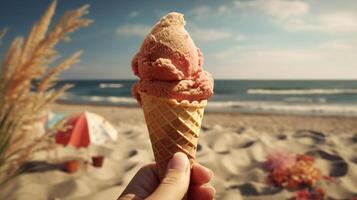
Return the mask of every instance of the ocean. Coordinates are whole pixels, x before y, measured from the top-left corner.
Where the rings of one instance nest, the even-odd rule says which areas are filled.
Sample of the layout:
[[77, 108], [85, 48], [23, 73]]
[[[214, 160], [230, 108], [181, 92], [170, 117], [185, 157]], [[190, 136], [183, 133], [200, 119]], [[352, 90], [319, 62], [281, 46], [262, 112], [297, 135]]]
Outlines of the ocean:
[[[314, 81], [298, 80], [216, 80], [214, 90], [215, 94], [209, 101], [206, 111], [223, 112], [236, 112], [287, 113], [317, 115], [349, 115], [357, 116], [357, 81], [352, 80], [348, 81], [342, 80], [318, 80]], [[71, 84], [75, 85], [61, 97], [59, 101], [64, 103], [105, 105], [116, 106], [139, 106], [131, 95], [131, 87], [135, 80], [63, 80], [58, 83], [57, 87], [66, 84]]]

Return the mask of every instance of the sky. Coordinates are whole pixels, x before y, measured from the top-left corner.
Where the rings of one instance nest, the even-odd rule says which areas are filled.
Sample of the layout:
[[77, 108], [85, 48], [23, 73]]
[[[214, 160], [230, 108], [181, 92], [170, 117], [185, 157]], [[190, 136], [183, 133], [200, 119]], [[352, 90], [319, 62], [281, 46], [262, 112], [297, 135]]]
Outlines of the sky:
[[[67, 79], [134, 79], [131, 70], [130, 63], [133, 56], [138, 50], [143, 39], [153, 25], [165, 14], [172, 11], [180, 12], [184, 14], [186, 22], [186, 28], [191, 35], [197, 46], [202, 50], [205, 59], [204, 68], [211, 73], [215, 79], [357, 79], [357, 0], [351, 0], [235, 0], [192, 0], [188, 1], [176, 0], [77, 0], [59, 0], [54, 21], [68, 10], [75, 9], [85, 4], [90, 4], [90, 12], [86, 17], [95, 20], [91, 27], [83, 28], [71, 35], [72, 41], [68, 43], [60, 44], [57, 49], [64, 58], [77, 50], [83, 50], [81, 62], [75, 65], [69, 70], [63, 73], [62, 78]], [[34, 22], [38, 20], [50, 3], [50, 0], [0, 0], [0, 27], [10, 28], [0, 47], [1, 56], [13, 38], [18, 35], [26, 36]]]

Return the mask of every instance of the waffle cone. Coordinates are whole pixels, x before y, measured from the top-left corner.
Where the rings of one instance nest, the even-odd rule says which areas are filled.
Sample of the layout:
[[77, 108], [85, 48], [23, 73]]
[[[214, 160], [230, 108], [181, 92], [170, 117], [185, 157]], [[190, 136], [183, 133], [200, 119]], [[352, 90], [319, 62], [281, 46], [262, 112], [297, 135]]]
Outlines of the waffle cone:
[[194, 162], [202, 119], [204, 114], [204, 109], [207, 103], [206, 99], [200, 102], [195, 101], [191, 102], [186, 101], [178, 102], [173, 99], [167, 99], [151, 96], [144, 93], [140, 93], [141, 101], [150, 138], [155, 159], [158, 169], [160, 181], [164, 177], [168, 162], [174, 154], [179, 151], [185, 153], [188, 157], [191, 164]]

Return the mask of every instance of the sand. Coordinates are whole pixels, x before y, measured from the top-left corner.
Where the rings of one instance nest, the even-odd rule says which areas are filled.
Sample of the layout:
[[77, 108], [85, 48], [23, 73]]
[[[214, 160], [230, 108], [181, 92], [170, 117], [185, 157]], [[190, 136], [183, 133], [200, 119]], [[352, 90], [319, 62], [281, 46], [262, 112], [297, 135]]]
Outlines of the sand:
[[[306, 153], [316, 157], [316, 165], [325, 174], [336, 178], [335, 181], [321, 183], [322, 187], [326, 189], [328, 196], [334, 199], [350, 199], [357, 195], [357, 131], [357, 118], [349, 117], [294, 116], [273, 114], [211, 113], [207, 112], [204, 117], [197, 155], [197, 161], [213, 170], [215, 175], [211, 183], [217, 190], [216, 199], [238, 200], [243, 199], [288, 199], [293, 195], [293, 191], [284, 190], [267, 185], [267, 173], [263, 167], [267, 152], [276, 149], [285, 149], [298, 154]], [[116, 199], [140, 167], [154, 160], [141, 108], [133, 108], [75, 105], [58, 105], [53, 106], [53, 110], [58, 112], [71, 113], [87, 110], [100, 114], [109, 120], [118, 130], [118, 141], [114, 144], [109, 144], [105, 147], [76, 150], [68, 148], [58, 148], [53, 152], [42, 153], [36, 156], [30, 165], [37, 166], [35, 170], [29, 171], [15, 178], [1, 189], [0, 199], [27, 199], [54, 199], [77, 200]], [[88, 159], [88, 155], [99, 151], [106, 155], [103, 167], [98, 169], [90, 165], [82, 165], [78, 172], [71, 174], [64, 171], [61, 161], [72, 158]]]

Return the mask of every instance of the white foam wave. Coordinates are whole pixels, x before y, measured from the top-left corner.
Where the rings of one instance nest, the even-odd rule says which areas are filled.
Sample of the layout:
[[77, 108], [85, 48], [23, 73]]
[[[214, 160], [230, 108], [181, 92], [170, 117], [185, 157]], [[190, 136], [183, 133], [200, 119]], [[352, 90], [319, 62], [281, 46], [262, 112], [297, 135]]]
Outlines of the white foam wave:
[[106, 96], [94, 96], [96, 95], [90, 96], [80, 96], [70, 93], [66, 93], [60, 97], [60, 100], [62, 100], [70, 102], [81, 103], [96, 103], [100, 104], [103, 103], [107, 103], [117, 105], [136, 105], [137, 103], [135, 99], [131, 97], [124, 97], [110, 96], [104, 97]]
[[123, 87], [123, 84], [115, 83], [100, 83], [99, 86], [101, 88], [119, 88]]
[[298, 97], [287, 97], [289, 98], [284, 98], [283, 101], [288, 102], [298, 102], [313, 103], [315, 102], [320, 103], [325, 103], [328, 101], [324, 98], [315, 98], [317, 99], [312, 98]]
[[316, 94], [357, 94], [357, 89], [248, 89], [247, 92], [249, 94], [260, 94], [279, 95], [297, 95]]
[[108, 96], [109, 97], [97, 96], [83, 96], [82, 99], [88, 99], [89, 101], [100, 102], [118, 103], [127, 103], [131, 104], [132, 103], [136, 103], [136, 100], [134, 98], [124, 97]]
[[116, 103], [124, 103], [137, 104], [137, 102], [134, 98], [130, 97], [131, 98], [125, 97], [121, 97], [109, 96], [111, 97], [107, 97], [107, 101], [109, 102]]
[[105, 99], [105, 97], [97, 96], [82, 96], [81, 99], [88, 99], [90, 101], [98, 102], [106, 100]]
[[289, 114], [312, 115], [318, 115], [341, 116], [357, 116], [357, 105], [348, 105], [326, 104], [313, 103], [309, 104], [294, 104], [279, 102], [266, 102], [238, 101], [214, 102], [209, 101], [207, 109], [208, 110], [220, 112], [238, 112], [261, 113], [272, 113]]

